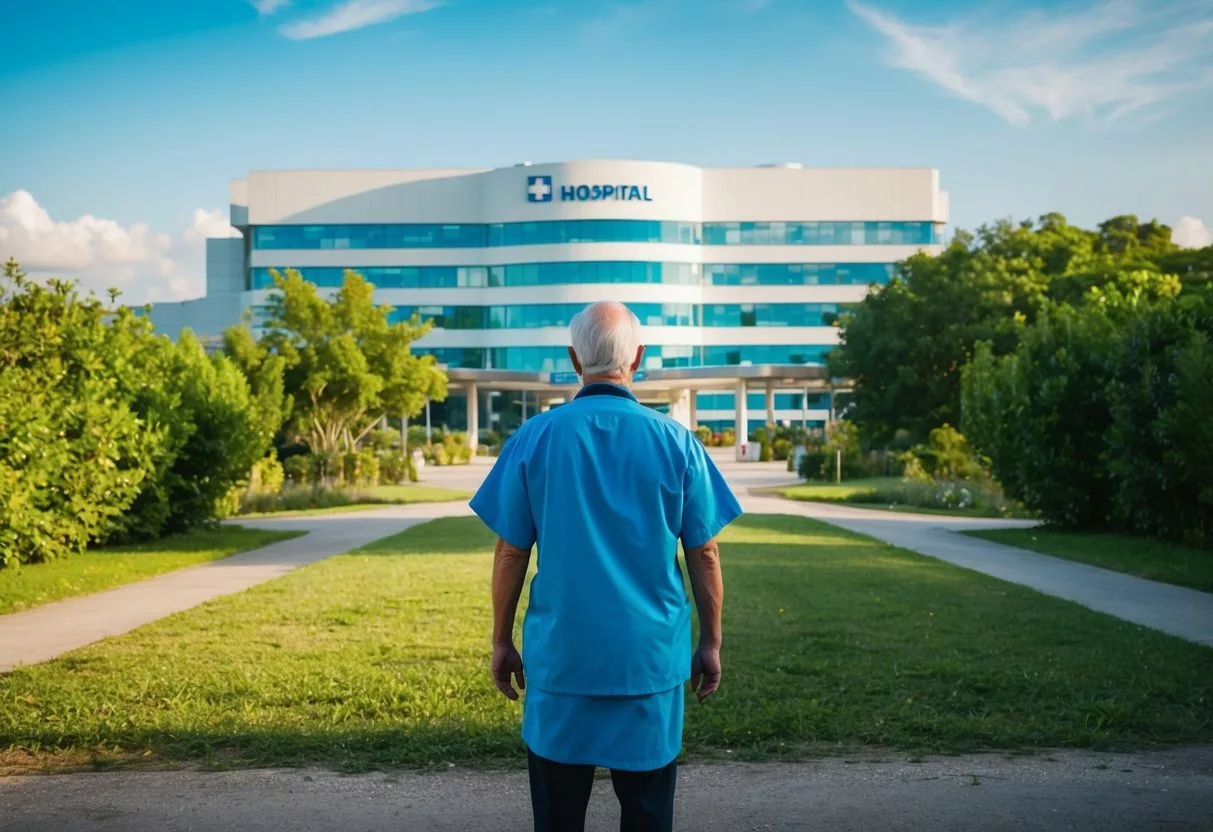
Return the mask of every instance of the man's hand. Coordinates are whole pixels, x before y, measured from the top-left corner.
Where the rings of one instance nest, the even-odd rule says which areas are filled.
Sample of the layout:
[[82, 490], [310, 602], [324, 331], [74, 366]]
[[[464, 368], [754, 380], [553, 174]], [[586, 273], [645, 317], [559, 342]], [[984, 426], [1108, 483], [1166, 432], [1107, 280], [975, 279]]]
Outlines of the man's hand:
[[692, 658], [691, 676], [691, 686], [701, 703], [718, 689], [722, 674], [719, 648], [701, 646], [697, 649]]
[[[492, 660], [492, 672], [497, 689], [510, 700], [515, 701], [519, 699], [518, 690], [525, 690], [525, 678], [522, 659], [519, 653], [512, 643], [494, 646]], [[511, 682], [511, 675], [517, 680], [517, 691]]]

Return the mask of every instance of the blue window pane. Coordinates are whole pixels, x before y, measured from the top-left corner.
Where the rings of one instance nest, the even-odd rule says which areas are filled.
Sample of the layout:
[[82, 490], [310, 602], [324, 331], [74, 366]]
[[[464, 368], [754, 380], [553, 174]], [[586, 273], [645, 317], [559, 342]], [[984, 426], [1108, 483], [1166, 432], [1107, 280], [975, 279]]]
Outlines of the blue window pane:
[[257, 250], [370, 249], [395, 248], [463, 248], [558, 244], [576, 242], [638, 242], [707, 245], [923, 245], [939, 242], [941, 228], [929, 222], [728, 222], [703, 224], [675, 221], [605, 219], [483, 224], [402, 224], [280, 225], [255, 226], [252, 230], [252, 247]]

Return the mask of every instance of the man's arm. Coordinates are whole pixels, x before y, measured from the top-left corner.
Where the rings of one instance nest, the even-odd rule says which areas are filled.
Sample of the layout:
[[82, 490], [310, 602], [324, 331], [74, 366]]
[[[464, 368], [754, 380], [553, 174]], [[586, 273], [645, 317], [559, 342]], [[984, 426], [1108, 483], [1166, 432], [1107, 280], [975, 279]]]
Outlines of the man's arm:
[[520, 549], [499, 538], [495, 548], [492, 577], [493, 620], [493, 647], [492, 670], [496, 686], [508, 698], [515, 701], [520, 697], [511, 682], [511, 674], [516, 678], [518, 689], [525, 689], [525, 679], [521, 657], [514, 644], [513, 632], [516, 613], [529, 565], [530, 551]]
[[722, 610], [724, 590], [719, 558], [719, 545], [713, 538], [705, 544], [685, 551], [685, 557], [700, 624], [700, 642], [692, 660], [691, 684], [701, 702], [717, 690], [721, 679], [720, 651], [722, 642]]

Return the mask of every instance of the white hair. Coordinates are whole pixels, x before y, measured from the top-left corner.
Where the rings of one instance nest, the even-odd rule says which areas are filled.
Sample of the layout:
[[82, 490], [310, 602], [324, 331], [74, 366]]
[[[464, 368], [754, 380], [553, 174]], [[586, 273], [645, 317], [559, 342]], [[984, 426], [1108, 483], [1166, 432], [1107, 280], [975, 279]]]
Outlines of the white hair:
[[[582, 377], [629, 373], [641, 343], [641, 325], [637, 317], [625, 305], [612, 301], [602, 301], [589, 306], [574, 317], [570, 325], [572, 347], [582, 367]], [[622, 316], [609, 315], [608, 311], [614, 307], [622, 307], [627, 313]]]

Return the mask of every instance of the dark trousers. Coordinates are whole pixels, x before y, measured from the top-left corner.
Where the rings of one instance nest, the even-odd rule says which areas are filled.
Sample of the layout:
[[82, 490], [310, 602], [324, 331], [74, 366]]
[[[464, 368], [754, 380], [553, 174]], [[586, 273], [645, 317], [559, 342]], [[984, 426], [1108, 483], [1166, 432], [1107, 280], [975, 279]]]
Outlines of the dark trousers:
[[[541, 757], [528, 750], [530, 782], [535, 832], [583, 832], [586, 813], [594, 781], [595, 766], [562, 764]], [[621, 832], [671, 832], [673, 828], [674, 793], [676, 784], [677, 760], [662, 769], [644, 772], [612, 770], [611, 775], [614, 790], [621, 806]]]

